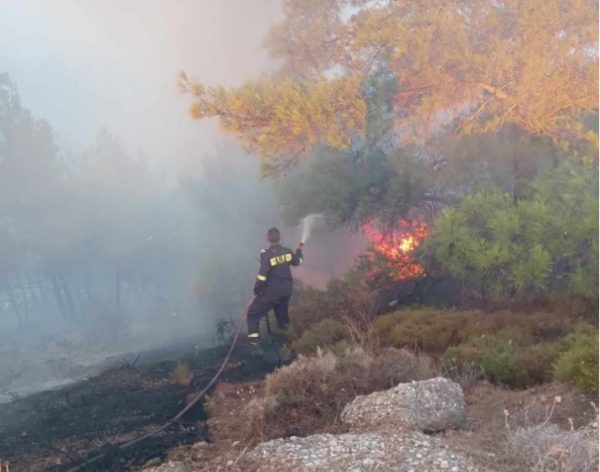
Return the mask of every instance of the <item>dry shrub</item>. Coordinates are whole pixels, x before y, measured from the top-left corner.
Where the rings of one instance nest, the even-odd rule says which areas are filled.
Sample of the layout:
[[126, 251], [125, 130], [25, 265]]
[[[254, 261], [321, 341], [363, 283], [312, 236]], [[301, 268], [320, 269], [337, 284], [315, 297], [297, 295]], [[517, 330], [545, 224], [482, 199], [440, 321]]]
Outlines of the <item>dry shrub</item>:
[[330, 351], [325, 352], [318, 348], [316, 355], [310, 357], [300, 356], [291, 364], [277, 370], [266, 377], [264, 395], [249, 404], [246, 410], [247, 420], [253, 436], [262, 438], [283, 436], [287, 434], [305, 434], [323, 431], [331, 431], [341, 427], [338, 419], [343, 407], [358, 395], [389, 388], [399, 383], [428, 378], [435, 376], [430, 359], [425, 356], [415, 354], [405, 350], [387, 349], [377, 354], [371, 354], [359, 347], [351, 347], [338, 356]]
[[598, 417], [589, 425], [578, 429], [572, 428], [566, 431], [550, 421], [555, 406], [561, 399], [557, 397], [543, 419], [538, 424], [531, 424], [527, 420], [525, 425], [512, 429], [509, 423], [509, 415], [506, 411], [507, 442], [503, 454], [507, 467], [516, 470], [528, 470], [536, 472], [590, 472], [598, 470], [598, 426]]
[[431, 358], [425, 355], [417, 355], [405, 349], [386, 348], [377, 355], [370, 366], [371, 377], [371, 381], [374, 391], [387, 389], [395, 386], [399, 383], [415, 380], [422, 380], [435, 377], [436, 373]]
[[578, 322], [556, 312], [519, 313], [504, 311], [489, 313], [474, 310], [462, 311], [429, 308], [425, 309], [401, 310], [377, 318], [373, 327], [373, 333], [379, 340], [381, 346], [418, 349], [436, 355], [441, 354], [449, 348], [463, 343], [472, 338], [493, 335], [511, 339], [518, 344], [523, 346], [541, 342], [549, 342], [557, 340], [575, 329]]
[[382, 346], [404, 347], [414, 349], [423, 350], [430, 353], [441, 354], [450, 346], [455, 345], [461, 342], [461, 333], [464, 327], [472, 317], [472, 312], [458, 312], [449, 310], [431, 309], [420, 309], [418, 310], [403, 310], [378, 318], [375, 322], [373, 330], [374, 335], [378, 337]]
[[181, 387], [185, 387], [189, 386], [192, 380], [193, 376], [187, 363], [180, 360], [176, 365], [174, 369], [171, 373], [171, 377], [174, 382]]
[[329, 282], [326, 291], [311, 288], [307, 288], [297, 292], [290, 308], [290, 321], [292, 330], [297, 337], [301, 336], [303, 332], [323, 320], [328, 318], [345, 323], [349, 319], [373, 319], [376, 313], [372, 294], [363, 285], [347, 280], [334, 279]]

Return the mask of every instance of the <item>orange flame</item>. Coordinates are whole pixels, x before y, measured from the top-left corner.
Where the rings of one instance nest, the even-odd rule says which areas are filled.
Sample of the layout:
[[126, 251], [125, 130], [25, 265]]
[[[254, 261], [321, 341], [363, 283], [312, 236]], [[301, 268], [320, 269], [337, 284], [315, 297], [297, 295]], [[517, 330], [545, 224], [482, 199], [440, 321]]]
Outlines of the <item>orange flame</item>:
[[428, 233], [427, 224], [416, 220], [401, 220], [393, 231], [386, 233], [379, 232], [373, 223], [365, 224], [362, 229], [364, 233], [373, 246], [373, 251], [386, 259], [390, 266], [390, 276], [395, 280], [399, 281], [423, 276], [424, 272], [423, 267], [414, 260], [411, 253], [417, 248]]

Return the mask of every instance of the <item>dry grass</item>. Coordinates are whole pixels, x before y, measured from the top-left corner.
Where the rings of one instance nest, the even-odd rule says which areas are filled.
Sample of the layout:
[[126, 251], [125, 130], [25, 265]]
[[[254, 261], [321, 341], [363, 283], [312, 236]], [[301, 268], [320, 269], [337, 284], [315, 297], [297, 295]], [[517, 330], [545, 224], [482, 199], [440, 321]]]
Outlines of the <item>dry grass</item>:
[[340, 429], [339, 415], [346, 404], [357, 396], [392, 387], [399, 383], [428, 378], [435, 376], [431, 361], [428, 357], [412, 353], [408, 351], [389, 348], [373, 355], [359, 347], [352, 347], [337, 355], [329, 351], [324, 352], [319, 349], [316, 355], [311, 357], [299, 356], [297, 360], [267, 376], [263, 395], [250, 402], [246, 408], [247, 422], [250, 428], [249, 435], [262, 438], [307, 434], [316, 432], [335, 431]]
[[171, 378], [178, 386], [185, 387], [189, 386], [193, 378], [193, 375], [187, 363], [179, 361], [174, 369], [171, 373]]
[[507, 465], [517, 470], [523, 470], [523, 466], [533, 472], [590, 472], [598, 470], [598, 417], [589, 425], [575, 429], [571, 419], [570, 424], [570, 429], [564, 429], [550, 422], [556, 405], [561, 401], [561, 397], [555, 397], [554, 402], [542, 415], [538, 410], [535, 415], [542, 418], [535, 423], [530, 420], [528, 410], [525, 414], [525, 424], [515, 428], [511, 427], [509, 419], [509, 412], [505, 410], [507, 434], [507, 446], [504, 454]]

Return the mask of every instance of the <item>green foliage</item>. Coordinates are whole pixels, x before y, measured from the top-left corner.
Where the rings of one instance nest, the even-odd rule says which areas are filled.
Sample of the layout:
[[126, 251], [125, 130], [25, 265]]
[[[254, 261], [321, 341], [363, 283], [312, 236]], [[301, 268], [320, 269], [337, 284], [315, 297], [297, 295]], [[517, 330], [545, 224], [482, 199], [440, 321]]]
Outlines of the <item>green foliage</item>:
[[597, 330], [593, 329], [581, 329], [568, 336], [564, 341], [562, 346], [564, 351], [556, 361], [553, 366], [555, 375], [557, 379], [568, 381], [576, 385], [585, 390], [598, 394], [598, 374], [599, 366], [598, 362], [599, 350], [599, 339]]
[[523, 345], [528, 345], [539, 342], [552, 342], [564, 336], [574, 328], [576, 322], [560, 313], [544, 312], [527, 314], [505, 311], [486, 313], [477, 310], [467, 311], [446, 310], [433, 308], [421, 308], [423, 309], [402, 310], [377, 317], [373, 325], [372, 332], [382, 346], [417, 349], [433, 354], [441, 354], [450, 347], [463, 343], [472, 338], [484, 336], [497, 335]]
[[425, 261], [428, 254], [444, 269], [479, 290], [484, 296], [500, 299], [518, 295], [548, 293], [559, 289], [591, 297], [597, 296], [598, 276], [598, 173], [596, 168], [571, 161], [567, 161], [548, 174], [533, 181], [531, 185], [532, 193], [529, 198], [517, 201], [509, 194], [493, 188], [481, 191], [467, 197], [456, 208], [448, 208], [442, 211], [431, 234], [424, 243], [422, 256]]
[[373, 333], [378, 339], [381, 345], [399, 348], [409, 348], [439, 354], [445, 351], [449, 346], [457, 344], [461, 341], [461, 332], [463, 328], [475, 314], [482, 316], [481, 312], [467, 312], [463, 313], [454, 311], [434, 309], [401, 310], [400, 311], [378, 317], [373, 326]]
[[560, 354], [560, 343], [556, 342], [543, 342], [523, 347], [517, 354], [519, 361], [526, 368], [530, 383], [543, 383], [553, 380], [553, 373], [552, 364]]
[[473, 365], [478, 367], [483, 376], [492, 382], [517, 387], [522, 387], [526, 385], [528, 380], [528, 373], [525, 365], [519, 357], [519, 347], [513, 340], [505, 335], [490, 335], [492, 336], [473, 337], [467, 343], [449, 348], [444, 354], [442, 361], [442, 365], [445, 371], [456, 370], [464, 370], [466, 365]]
[[280, 181], [277, 187], [283, 217], [289, 224], [295, 224], [307, 214], [318, 213], [325, 215], [332, 226], [358, 226], [375, 218], [389, 227], [406, 215], [411, 208], [420, 206], [424, 202], [426, 190], [429, 186], [427, 168], [424, 162], [408, 152], [398, 151], [388, 154], [377, 151], [366, 156], [353, 155], [352, 151], [342, 152], [325, 148], [321, 148], [307, 165], [296, 169], [287, 179]]
[[442, 366], [444, 371], [449, 373], [462, 372], [470, 369], [475, 371], [482, 377], [496, 383], [518, 388], [549, 381], [555, 378], [571, 382], [586, 390], [598, 392], [598, 336], [596, 330], [588, 325], [584, 325], [562, 339], [555, 338], [551, 341], [541, 341], [539, 337], [535, 336], [536, 330], [533, 323], [528, 331], [524, 326], [505, 327], [492, 334], [484, 334], [470, 337], [459, 345], [449, 347], [442, 357]]
[[305, 355], [315, 353], [318, 347], [322, 348], [329, 347], [334, 345], [348, 336], [347, 328], [340, 322], [330, 318], [325, 318], [304, 331], [300, 337], [291, 343], [292, 350], [296, 353]]

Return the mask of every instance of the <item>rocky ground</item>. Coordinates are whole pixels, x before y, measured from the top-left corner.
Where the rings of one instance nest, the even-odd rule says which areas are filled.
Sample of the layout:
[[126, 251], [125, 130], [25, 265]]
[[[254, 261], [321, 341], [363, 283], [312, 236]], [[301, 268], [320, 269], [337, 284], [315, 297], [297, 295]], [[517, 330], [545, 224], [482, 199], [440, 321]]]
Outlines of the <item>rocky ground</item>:
[[[252, 397], [260, 393], [260, 381], [244, 385], [225, 385], [218, 388], [212, 398], [211, 417], [207, 423], [214, 432], [211, 441], [173, 450], [167, 462], [148, 464], [142, 472], [243, 471], [280, 472], [288, 470], [301, 471], [457, 471], [524, 471], [530, 468], [510, 457], [507, 439], [506, 412], [514, 430], [531, 422], [539, 423], [552, 409], [552, 422], [564, 431], [593, 423], [596, 413], [588, 396], [567, 385], [554, 383], [522, 391], [512, 391], [481, 382], [470, 385], [464, 396], [464, 419], [460, 415], [462, 391], [457, 395], [455, 383], [446, 395], [435, 401], [420, 401], [422, 415], [417, 424], [407, 415], [392, 415], [390, 409], [415, 401], [415, 396], [405, 395], [406, 391], [414, 390], [414, 384], [400, 393], [398, 387], [387, 395], [379, 392], [360, 398], [347, 407], [344, 414], [360, 421], [350, 420], [347, 431], [276, 439], [260, 442], [241, 433], [248, 430], [239, 423], [244, 407]], [[591, 453], [590, 460], [597, 464], [597, 431], [589, 428], [584, 453]], [[450, 406], [451, 413], [443, 415], [447, 427], [453, 426], [460, 429], [440, 429], [439, 415], [435, 415], [435, 408], [441, 404]], [[379, 423], [370, 421], [364, 410], [386, 410]], [[439, 390], [439, 380], [434, 388], [419, 386], [427, 397]], [[429, 428], [428, 420], [438, 425], [436, 434], [426, 434], [421, 431]], [[560, 467], [538, 469], [579, 471], [573, 468]], [[364, 413], [357, 415], [359, 405]]]

